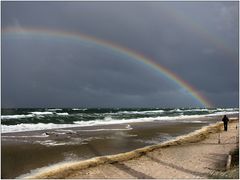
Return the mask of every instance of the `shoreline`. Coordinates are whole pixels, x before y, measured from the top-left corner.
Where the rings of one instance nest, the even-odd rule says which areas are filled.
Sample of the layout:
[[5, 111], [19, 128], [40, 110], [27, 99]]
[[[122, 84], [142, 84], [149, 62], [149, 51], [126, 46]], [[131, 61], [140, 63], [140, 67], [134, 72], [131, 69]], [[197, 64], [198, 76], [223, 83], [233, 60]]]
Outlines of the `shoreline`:
[[[76, 172], [93, 167], [101, 166], [101, 165], [117, 163], [127, 161], [138, 158], [145, 155], [146, 153], [151, 152], [155, 150], [162, 149], [169, 147], [194, 143], [196, 143], [205, 139], [210, 135], [222, 131], [220, 130], [224, 125], [220, 122], [207, 126], [204, 127], [188, 134], [180, 136], [172, 140], [161, 143], [156, 145], [146, 146], [129, 152], [116, 154], [117, 155], [111, 155], [96, 157], [86, 160], [55, 165], [41, 169], [43, 170], [30, 175], [19, 176], [25, 178], [65, 178], [69, 176], [69, 174], [73, 174]], [[237, 118], [235, 119], [231, 118], [230, 124], [238, 122]]]

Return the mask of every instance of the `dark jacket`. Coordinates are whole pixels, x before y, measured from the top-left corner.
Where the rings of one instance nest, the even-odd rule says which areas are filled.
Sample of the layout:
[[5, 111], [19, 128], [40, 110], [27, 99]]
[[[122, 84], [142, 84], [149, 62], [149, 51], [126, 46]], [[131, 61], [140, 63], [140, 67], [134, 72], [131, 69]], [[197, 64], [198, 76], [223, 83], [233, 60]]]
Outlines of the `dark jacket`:
[[225, 115], [222, 120], [224, 123], [228, 123], [229, 120], [227, 116]]

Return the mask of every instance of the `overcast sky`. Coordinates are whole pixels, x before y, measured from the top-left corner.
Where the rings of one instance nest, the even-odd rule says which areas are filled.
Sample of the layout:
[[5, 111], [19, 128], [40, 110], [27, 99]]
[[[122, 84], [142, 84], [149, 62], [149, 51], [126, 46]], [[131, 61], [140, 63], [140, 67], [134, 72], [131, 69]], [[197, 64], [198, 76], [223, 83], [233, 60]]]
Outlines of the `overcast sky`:
[[[238, 2], [2, 2], [2, 28], [31, 28], [80, 33], [102, 39], [142, 54], [168, 69], [187, 82], [201, 93], [216, 107], [238, 107], [238, 88], [239, 84], [238, 73], [239, 69], [238, 56]], [[161, 73], [139, 62], [121, 54], [93, 44], [85, 44], [65, 38], [60, 38], [45, 36], [29, 35], [26, 31], [25, 35], [16, 34], [10, 35], [6, 33], [2, 33], [2, 107], [197, 107], [202, 105], [185, 90], [164, 77]]]

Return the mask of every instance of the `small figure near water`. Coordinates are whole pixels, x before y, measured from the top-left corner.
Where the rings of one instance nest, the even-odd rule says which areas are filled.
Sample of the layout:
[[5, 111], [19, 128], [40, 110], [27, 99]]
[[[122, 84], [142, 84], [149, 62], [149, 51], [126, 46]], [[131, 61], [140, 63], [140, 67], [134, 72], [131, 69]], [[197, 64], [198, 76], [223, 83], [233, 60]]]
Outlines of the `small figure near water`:
[[229, 119], [228, 118], [225, 114], [222, 120], [224, 124], [224, 131], [227, 131]]

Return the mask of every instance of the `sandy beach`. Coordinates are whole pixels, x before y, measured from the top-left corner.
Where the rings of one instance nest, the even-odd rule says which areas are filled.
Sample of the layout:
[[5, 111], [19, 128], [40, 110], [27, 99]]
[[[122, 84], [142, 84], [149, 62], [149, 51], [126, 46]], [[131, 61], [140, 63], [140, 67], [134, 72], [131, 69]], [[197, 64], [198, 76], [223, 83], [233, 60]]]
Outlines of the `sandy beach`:
[[[238, 126], [238, 120], [234, 119], [229, 125], [229, 129], [227, 132], [223, 131], [222, 123], [217, 123], [203, 128], [187, 135], [181, 136], [174, 140], [162, 143], [157, 145], [149, 146], [125, 153], [114, 155], [97, 157], [92, 159], [78, 162], [64, 164], [47, 168], [44, 170], [27, 177], [30, 178], [122, 178], [120, 179], [129, 178], [206, 178], [213, 172], [217, 170], [222, 170], [225, 168], [227, 157], [230, 151], [238, 146], [236, 139], [238, 131], [235, 126]], [[219, 133], [220, 135], [220, 144], [218, 143], [219, 139]]]

